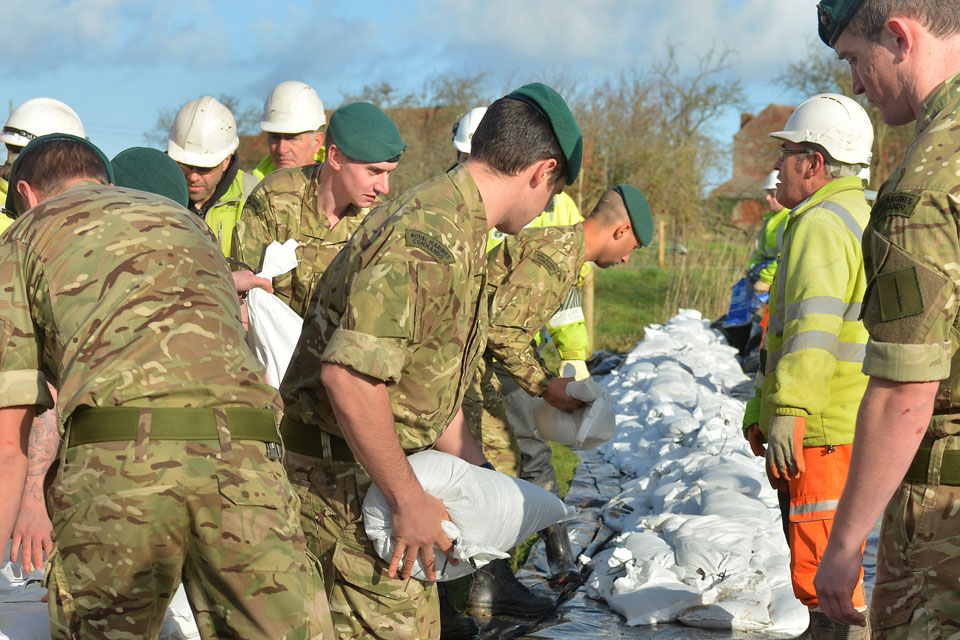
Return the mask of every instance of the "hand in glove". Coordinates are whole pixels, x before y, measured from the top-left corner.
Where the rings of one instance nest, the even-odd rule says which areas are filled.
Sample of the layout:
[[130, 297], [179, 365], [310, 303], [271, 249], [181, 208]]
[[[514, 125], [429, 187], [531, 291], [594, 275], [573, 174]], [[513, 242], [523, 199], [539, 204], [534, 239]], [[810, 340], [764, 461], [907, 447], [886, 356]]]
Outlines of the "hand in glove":
[[565, 377], [572, 377], [576, 380], [583, 380], [589, 378], [590, 374], [584, 360], [561, 360], [559, 368], [560, 376]]
[[765, 455], [764, 439], [758, 423], [753, 423], [748, 429], [748, 440], [752, 451], [755, 456], [760, 457]]
[[802, 449], [805, 432], [805, 418], [800, 416], [792, 416], [776, 415], [771, 420], [767, 437], [768, 445], [766, 455], [766, 463], [768, 474], [775, 478], [782, 480], [799, 477], [805, 470], [805, 466]]

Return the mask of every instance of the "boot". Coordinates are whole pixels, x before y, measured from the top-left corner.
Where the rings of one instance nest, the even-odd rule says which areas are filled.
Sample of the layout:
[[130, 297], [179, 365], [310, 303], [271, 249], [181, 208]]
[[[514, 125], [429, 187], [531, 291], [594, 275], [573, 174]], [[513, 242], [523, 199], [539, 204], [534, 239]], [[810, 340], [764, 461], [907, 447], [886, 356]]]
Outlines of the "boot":
[[539, 533], [545, 544], [547, 560], [551, 582], [562, 584], [578, 580], [580, 576], [579, 570], [571, 551], [568, 530], [565, 522], [559, 522], [544, 529]]
[[441, 629], [440, 640], [472, 640], [476, 638], [479, 632], [479, 626], [475, 620], [461, 613], [454, 607], [445, 583], [437, 583], [440, 614], [440, 625]]
[[810, 611], [810, 624], [808, 631], [811, 640], [869, 640], [870, 636], [869, 627], [861, 627], [853, 625], [847, 625], [833, 620], [826, 616], [822, 611]]
[[516, 579], [507, 559], [497, 559], [476, 570], [467, 601], [467, 612], [474, 616], [508, 616], [528, 620], [537, 620], [554, 612], [556, 607], [551, 598], [534, 594]]

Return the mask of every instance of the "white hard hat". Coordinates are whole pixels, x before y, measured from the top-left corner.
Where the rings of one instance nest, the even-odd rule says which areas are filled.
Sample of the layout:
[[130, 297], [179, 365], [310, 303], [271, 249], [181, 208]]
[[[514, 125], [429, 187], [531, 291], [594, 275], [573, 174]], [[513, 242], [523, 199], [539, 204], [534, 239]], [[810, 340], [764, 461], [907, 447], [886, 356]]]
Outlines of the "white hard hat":
[[467, 154], [471, 153], [471, 144], [472, 138], [482, 119], [488, 107], [477, 107], [472, 109], [460, 120], [453, 139], [453, 145], [459, 151]]
[[0, 142], [21, 147], [26, 146], [33, 138], [53, 133], [63, 133], [85, 138], [85, 131], [78, 115], [65, 103], [51, 98], [41, 97], [27, 100], [16, 108], [10, 115], [0, 133]]
[[765, 183], [763, 188], [765, 191], [770, 190], [776, 189], [778, 184], [780, 183], [779, 174], [779, 170], [773, 170], [767, 175]]
[[314, 89], [304, 83], [296, 81], [284, 81], [275, 86], [265, 100], [260, 129], [265, 132], [295, 134], [310, 131], [315, 131], [326, 123], [326, 118], [323, 104]]
[[783, 131], [772, 132], [770, 136], [796, 143], [814, 143], [824, 148], [833, 159], [846, 164], [870, 164], [872, 156], [873, 126], [865, 110], [855, 100], [839, 94], [828, 93], [816, 95], [805, 100], [798, 106], [788, 120]]
[[168, 135], [167, 153], [175, 162], [198, 167], [214, 167], [227, 158], [239, 145], [235, 120], [229, 109], [211, 96], [204, 96], [186, 103], [178, 112]]

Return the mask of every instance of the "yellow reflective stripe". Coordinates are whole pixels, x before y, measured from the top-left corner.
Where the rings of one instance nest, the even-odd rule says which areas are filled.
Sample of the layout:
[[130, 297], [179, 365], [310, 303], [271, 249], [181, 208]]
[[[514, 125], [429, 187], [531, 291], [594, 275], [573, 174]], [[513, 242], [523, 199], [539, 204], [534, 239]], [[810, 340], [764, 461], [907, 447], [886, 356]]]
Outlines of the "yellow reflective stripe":
[[824, 314], [839, 316], [843, 314], [845, 305], [841, 298], [830, 296], [814, 296], [809, 298], [792, 303], [787, 308], [787, 317], [794, 318], [799, 318], [811, 313]]
[[783, 352], [790, 353], [807, 348], [818, 348], [826, 351], [835, 355], [840, 337], [830, 331], [810, 330], [796, 334], [785, 341], [783, 347]]
[[845, 208], [834, 202], [828, 201], [822, 201], [818, 206], [832, 212], [839, 217], [858, 240], [861, 240], [863, 231], [861, 226]]

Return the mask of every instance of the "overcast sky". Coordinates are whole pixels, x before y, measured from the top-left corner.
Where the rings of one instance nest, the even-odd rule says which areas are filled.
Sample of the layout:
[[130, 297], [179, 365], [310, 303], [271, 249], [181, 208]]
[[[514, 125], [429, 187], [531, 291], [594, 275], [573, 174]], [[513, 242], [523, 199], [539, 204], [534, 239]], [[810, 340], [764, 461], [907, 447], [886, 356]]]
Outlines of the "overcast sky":
[[[159, 109], [172, 109], [202, 94], [233, 94], [245, 105], [261, 105], [268, 90], [279, 81], [294, 79], [312, 84], [328, 107], [338, 106], [344, 94], [358, 91], [363, 85], [385, 80], [406, 91], [417, 91], [434, 76], [488, 72], [493, 88], [562, 73], [577, 78], [594, 79], [632, 68], [646, 68], [662, 59], [669, 43], [677, 46], [680, 64], [689, 69], [712, 47], [728, 48], [733, 54], [729, 61], [731, 77], [739, 78], [747, 91], [748, 109], [755, 112], [770, 102], [793, 104], [803, 98], [786, 92], [775, 80], [790, 62], [802, 60], [816, 38], [816, 0], [453, 0], [253, 1], [1, 0], [0, 19], [6, 35], [0, 61], [2, 113], [31, 97], [48, 96], [65, 101], [79, 113], [90, 138], [112, 156], [126, 147], [143, 144], [143, 133], [154, 127]], [[733, 109], [715, 124], [717, 134], [728, 140], [739, 125], [739, 113]]]

